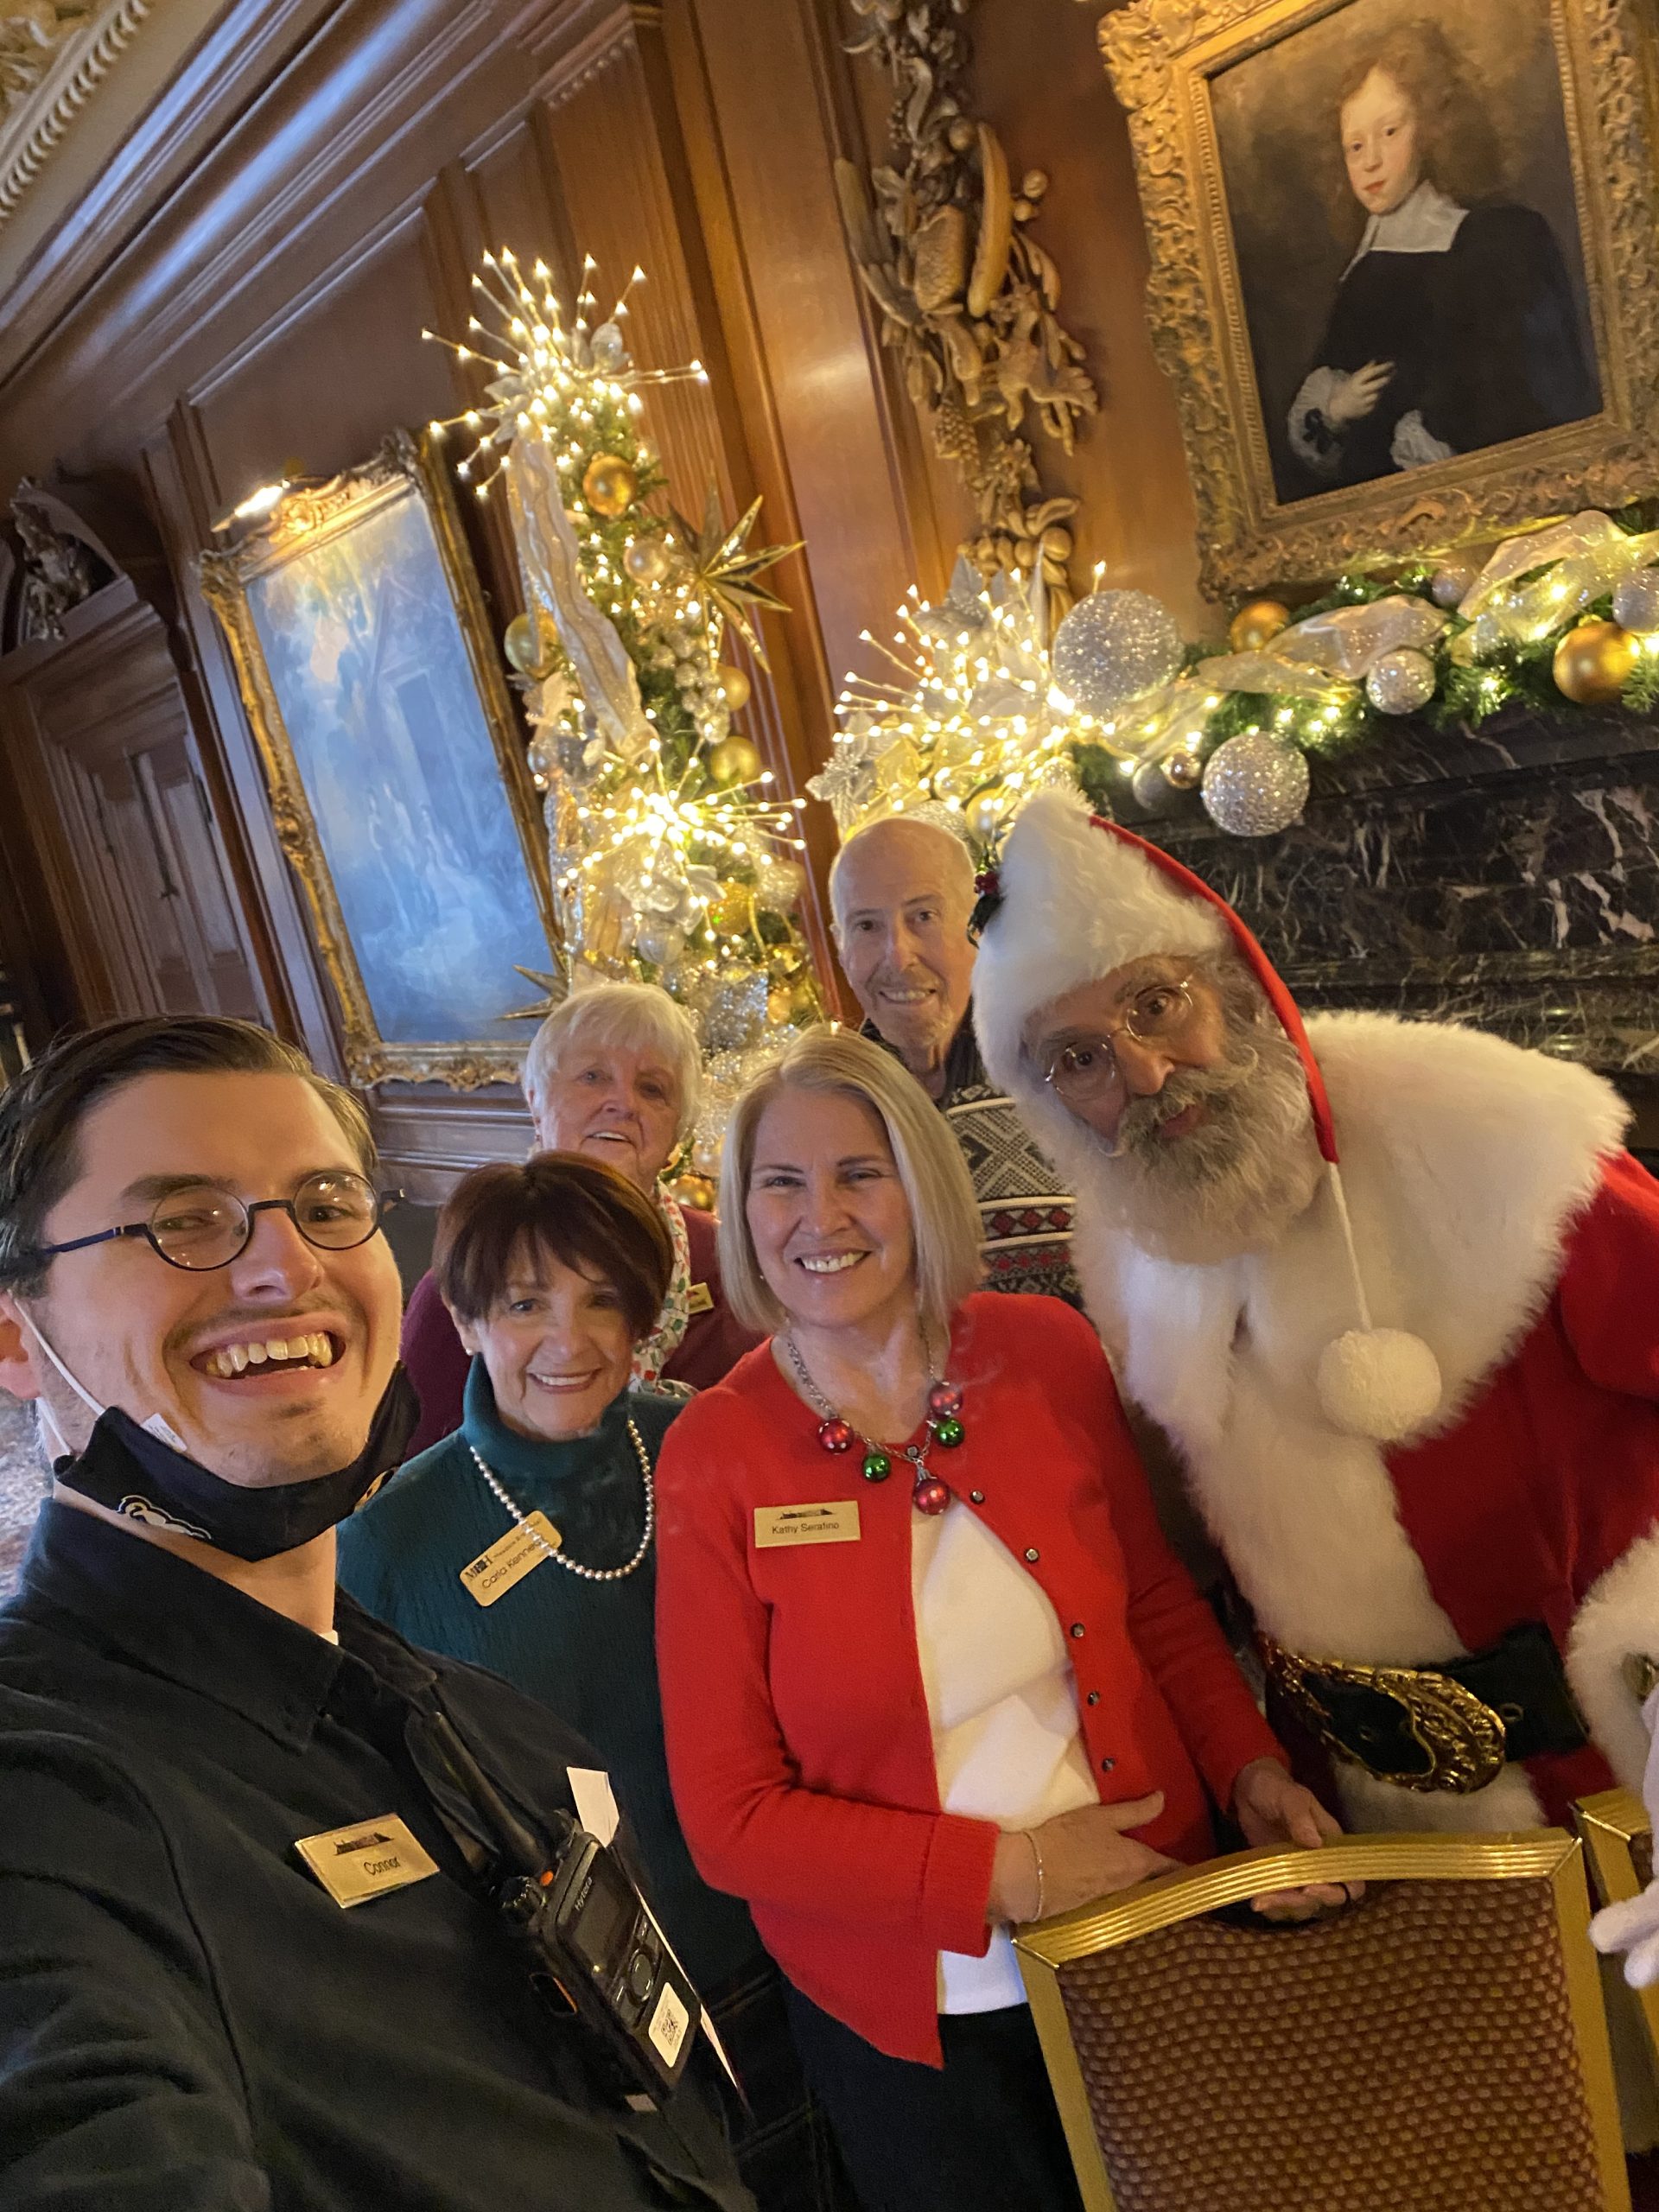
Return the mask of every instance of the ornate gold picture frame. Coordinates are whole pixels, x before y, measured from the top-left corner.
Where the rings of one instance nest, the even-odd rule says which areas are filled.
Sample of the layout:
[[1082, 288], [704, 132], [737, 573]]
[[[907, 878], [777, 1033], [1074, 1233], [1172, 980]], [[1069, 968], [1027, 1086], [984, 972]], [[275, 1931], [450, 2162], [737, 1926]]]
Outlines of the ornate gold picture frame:
[[268, 783], [277, 836], [302, 887], [315, 943], [340, 1005], [345, 1064], [354, 1082], [436, 1080], [462, 1090], [517, 1077], [524, 1032], [505, 1016], [524, 993], [516, 968], [545, 969], [553, 918], [536, 799], [480, 592], [445, 474], [426, 441], [398, 430], [369, 462], [321, 485], [295, 487], [232, 549], [201, 557], [203, 590], [224, 626]]
[[1152, 262], [1147, 305], [1154, 345], [1176, 394], [1198, 512], [1203, 586], [1216, 595], [1321, 579], [1367, 559], [1443, 547], [1566, 510], [1624, 504], [1659, 486], [1659, 203], [1654, 163], [1653, 52], [1639, 0], [1459, 0], [1456, 9], [1425, 9], [1419, 0], [1136, 0], [1102, 18], [1099, 43], [1129, 124]]

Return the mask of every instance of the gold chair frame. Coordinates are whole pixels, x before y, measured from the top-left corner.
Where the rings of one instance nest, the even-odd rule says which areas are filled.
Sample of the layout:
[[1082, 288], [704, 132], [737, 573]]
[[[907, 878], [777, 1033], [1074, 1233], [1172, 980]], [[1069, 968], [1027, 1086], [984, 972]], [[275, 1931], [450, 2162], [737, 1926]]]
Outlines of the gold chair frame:
[[[1624, 1902], [1638, 1895], [1646, 1885], [1633, 1854], [1634, 1840], [1643, 1834], [1651, 1836], [1651, 1821], [1641, 1799], [1632, 1791], [1619, 1787], [1578, 1800], [1573, 1808], [1574, 1821], [1588, 1857], [1593, 1889], [1601, 1904]], [[1628, 1996], [1641, 2021], [1649, 2063], [1659, 2082], [1659, 1986], [1636, 1990], [1628, 1989]]]
[[1122, 1895], [1014, 1931], [1014, 1944], [1086, 2212], [1120, 2212], [1093, 2121], [1061, 1992], [1058, 1970], [1071, 1962], [1268, 1891], [1309, 1883], [1547, 1879], [1553, 1891], [1570, 2009], [1603, 2182], [1605, 2212], [1630, 2212], [1611, 2050], [1595, 1955], [1587, 1936], [1590, 1905], [1580, 1842], [1560, 1830], [1493, 1836], [1391, 1835], [1351, 1837], [1318, 1852], [1263, 1847], [1158, 1878]]

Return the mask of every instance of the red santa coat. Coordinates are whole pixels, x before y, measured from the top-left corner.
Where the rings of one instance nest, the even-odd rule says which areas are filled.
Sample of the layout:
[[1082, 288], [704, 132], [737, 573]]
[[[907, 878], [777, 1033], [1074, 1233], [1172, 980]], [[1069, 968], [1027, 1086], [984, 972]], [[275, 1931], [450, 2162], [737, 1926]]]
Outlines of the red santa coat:
[[1394, 1448], [1338, 1433], [1321, 1413], [1313, 1382], [1319, 1356], [1352, 1306], [1327, 1190], [1270, 1249], [1205, 1268], [1149, 1257], [1102, 1218], [1090, 1188], [1109, 1166], [1076, 1162], [1077, 1273], [1126, 1389], [1178, 1443], [1193, 1493], [1262, 1628], [1293, 1651], [1355, 1662], [1430, 1665], [1489, 1645], [1512, 1625], [1542, 1620], [1560, 1648], [1596, 1748], [1512, 1766], [1472, 1796], [1409, 1792], [1341, 1762], [1337, 1776], [1352, 1824], [1370, 1827], [1510, 1828], [1563, 1817], [1570, 1798], [1617, 1779], [1638, 1787], [1648, 1742], [1621, 1663], [1631, 1651], [1659, 1651], [1659, 1186], [1620, 1147], [1628, 1114], [1611, 1088], [1591, 1073], [1475, 1033], [1368, 1014], [1310, 1020], [1309, 1036], [1330, 1091], [1361, 1261], [1377, 1325], [1413, 1331], [1435, 1350], [1446, 1389], [1433, 1421]]

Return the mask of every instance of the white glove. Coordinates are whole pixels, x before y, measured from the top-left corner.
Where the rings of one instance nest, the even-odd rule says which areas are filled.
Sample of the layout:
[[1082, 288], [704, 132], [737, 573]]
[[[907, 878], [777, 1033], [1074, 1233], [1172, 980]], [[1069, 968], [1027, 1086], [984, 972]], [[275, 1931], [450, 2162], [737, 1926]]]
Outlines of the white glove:
[[[1638, 1897], [1606, 1907], [1592, 1919], [1589, 1933], [1595, 1948], [1603, 1953], [1624, 1952], [1624, 1979], [1632, 1988], [1646, 1988], [1659, 1980], [1659, 1878], [1654, 1879]], [[1659, 1723], [1659, 1690], [1654, 1691], [1643, 1706], [1643, 1717], [1650, 1734], [1649, 1753], [1643, 1777], [1643, 1796], [1656, 1837], [1659, 1840], [1659, 1738], [1655, 1738], [1656, 1723]]]

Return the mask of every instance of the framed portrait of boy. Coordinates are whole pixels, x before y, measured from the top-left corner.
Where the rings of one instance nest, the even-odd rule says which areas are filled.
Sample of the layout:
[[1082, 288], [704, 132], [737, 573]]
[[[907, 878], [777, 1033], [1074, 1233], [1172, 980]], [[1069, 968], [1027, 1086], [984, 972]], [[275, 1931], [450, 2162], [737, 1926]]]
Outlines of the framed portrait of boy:
[[537, 801], [478, 584], [444, 472], [426, 440], [397, 430], [369, 462], [325, 482], [294, 486], [230, 550], [202, 556], [203, 591], [222, 622], [267, 781], [278, 839], [300, 882], [316, 950], [340, 1005], [343, 1059], [353, 1082], [437, 1081], [462, 1089], [518, 1076], [524, 1029], [507, 1016], [525, 995], [518, 969], [550, 966], [550, 900]]
[[1220, 594], [1324, 577], [1367, 557], [1448, 546], [1567, 510], [1622, 504], [1659, 487], [1659, 212], [1653, 148], [1653, 56], [1641, 0], [1135, 0], [1102, 20], [1100, 42], [1129, 124], [1151, 256], [1148, 317], [1162, 365], [1173, 381], [1197, 503], [1205, 588]]

